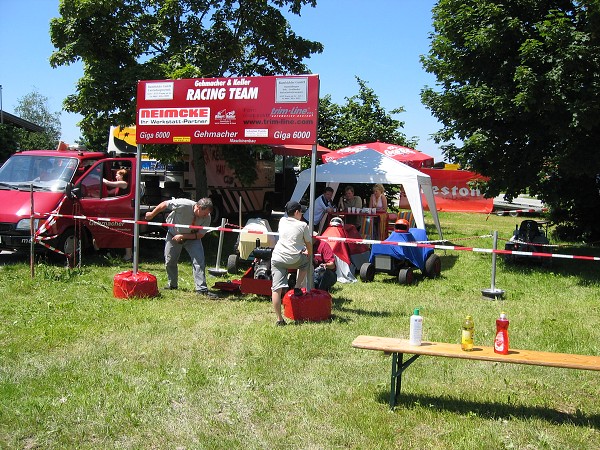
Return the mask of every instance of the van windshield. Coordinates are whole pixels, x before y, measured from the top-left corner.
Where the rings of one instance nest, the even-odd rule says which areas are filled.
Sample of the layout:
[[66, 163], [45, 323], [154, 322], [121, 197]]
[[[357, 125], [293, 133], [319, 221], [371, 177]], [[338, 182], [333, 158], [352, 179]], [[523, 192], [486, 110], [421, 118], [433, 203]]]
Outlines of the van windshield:
[[76, 168], [77, 168], [78, 160], [74, 158], [20, 154], [15, 154], [10, 157], [0, 169], [0, 189], [30, 189], [31, 185], [35, 190], [64, 191], [67, 183], [71, 181]]

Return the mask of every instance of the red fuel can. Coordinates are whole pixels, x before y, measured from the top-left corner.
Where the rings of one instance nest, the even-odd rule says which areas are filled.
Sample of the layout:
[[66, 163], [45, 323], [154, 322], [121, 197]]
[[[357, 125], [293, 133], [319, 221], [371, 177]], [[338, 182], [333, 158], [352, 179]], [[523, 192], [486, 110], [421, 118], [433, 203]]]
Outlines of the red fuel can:
[[331, 317], [332, 301], [331, 295], [326, 291], [317, 289], [313, 289], [309, 292], [302, 288], [302, 295], [295, 295], [293, 289], [289, 290], [284, 296], [282, 301], [284, 308], [284, 316], [295, 321], [320, 321], [327, 320]]

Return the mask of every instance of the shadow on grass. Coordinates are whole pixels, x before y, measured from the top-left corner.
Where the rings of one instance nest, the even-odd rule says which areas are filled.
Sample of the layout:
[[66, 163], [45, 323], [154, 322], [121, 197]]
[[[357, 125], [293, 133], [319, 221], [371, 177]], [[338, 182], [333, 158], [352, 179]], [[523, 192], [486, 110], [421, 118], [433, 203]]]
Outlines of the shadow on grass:
[[345, 297], [338, 297], [332, 294], [332, 300], [333, 308], [336, 312], [335, 317], [336, 321], [344, 321], [348, 322], [349, 319], [339, 315], [343, 313], [348, 313], [372, 317], [388, 317], [392, 315], [387, 311], [374, 311], [366, 310], [358, 308], [351, 308], [344, 305], [351, 303], [353, 301]]
[[[535, 418], [545, 420], [554, 424], [572, 424], [578, 426], [592, 427], [596, 429], [600, 429], [600, 415], [587, 415], [578, 410], [573, 414], [544, 407], [516, 405], [493, 402], [480, 402], [463, 400], [452, 398], [446, 398], [424, 395], [401, 394], [396, 407], [396, 411], [403, 409], [411, 409], [418, 406], [432, 409], [443, 410], [464, 415], [475, 415], [482, 418], [495, 420], [516, 418], [523, 419]], [[381, 391], [376, 400], [382, 404], [389, 405], [389, 391]]]
[[451, 254], [447, 253], [443, 255], [444, 251], [438, 251], [437, 253], [440, 257], [442, 265], [442, 275], [445, 270], [449, 270], [450, 268], [454, 267], [459, 258], [460, 257], [456, 254]]
[[[524, 257], [509, 263], [503, 261], [502, 269], [509, 273], [517, 275], [528, 275], [541, 272], [552, 273], [556, 275], [567, 276], [578, 278], [582, 285], [599, 285], [597, 269], [597, 261], [555, 258], [541, 261], [530, 258]], [[577, 255], [574, 251], [571, 255]]]

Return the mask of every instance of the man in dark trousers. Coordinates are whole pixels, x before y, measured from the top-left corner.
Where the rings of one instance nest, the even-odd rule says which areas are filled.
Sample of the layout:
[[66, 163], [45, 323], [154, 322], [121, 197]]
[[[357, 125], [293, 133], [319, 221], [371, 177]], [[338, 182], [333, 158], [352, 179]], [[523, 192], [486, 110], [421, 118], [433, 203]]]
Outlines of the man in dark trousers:
[[178, 225], [168, 228], [165, 244], [164, 256], [168, 282], [166, 289], [178, 289], [178, 263], [181, 251], [185, 248], [192, 260], [193, 274], [196, 292], [209, 298], [218, 298], [218, 295], [208, 290], [205, 271], [205, 259], [202, 238], [207, 231], [186, 227], [186, 225], [192, 225], [205, 227], [210, 225], [213, 206], [212, 201], [208, 198], [202, 198], [196, 202], [192, 200], [180, 198], [164, 201], [144, 216], [150, 221], [159, 213], [166, 210], [170, 212], [166, 220], [167, 223]]

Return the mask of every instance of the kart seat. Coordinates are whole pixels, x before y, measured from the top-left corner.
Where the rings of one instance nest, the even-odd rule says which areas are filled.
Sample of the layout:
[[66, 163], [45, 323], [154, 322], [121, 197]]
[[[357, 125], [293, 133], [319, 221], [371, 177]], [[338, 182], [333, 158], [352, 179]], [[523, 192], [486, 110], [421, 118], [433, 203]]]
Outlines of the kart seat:
[[525, 242], [532, 242], [536, 237], [541, 236], [545, 236], [540, 230], [538, 223], [534, 220], [524, 220], [521, 224], [518, 231], [518, 239]]

